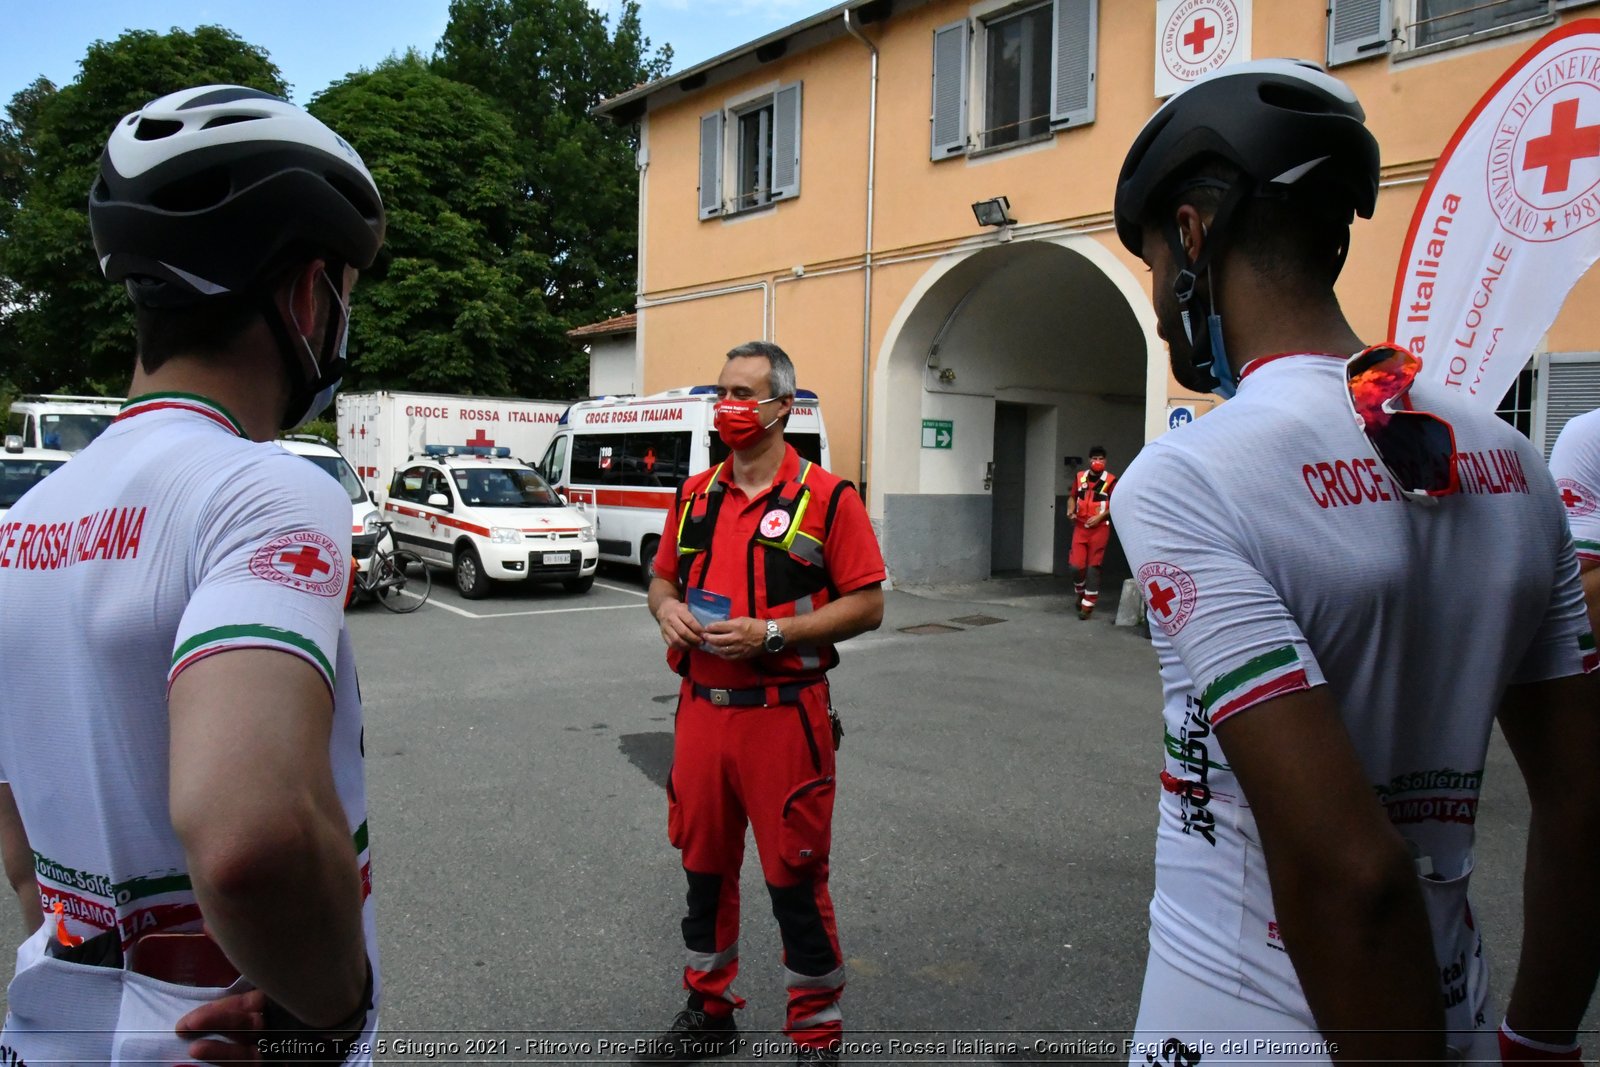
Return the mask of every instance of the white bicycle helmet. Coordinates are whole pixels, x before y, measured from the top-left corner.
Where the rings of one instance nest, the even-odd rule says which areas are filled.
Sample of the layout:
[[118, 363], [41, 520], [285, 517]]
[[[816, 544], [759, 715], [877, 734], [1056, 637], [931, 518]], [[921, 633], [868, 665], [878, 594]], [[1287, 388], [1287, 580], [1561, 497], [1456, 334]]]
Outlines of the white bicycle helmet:
[[135, 303], [148, 307], [181, 306], [210, 296], [247, 290], [296, 256], [320, 257], [359, 268], [370, 267], [384, 238], [385, 214], [377, 187], [356, 151], [328, 127], [297, 106], [262, 91], [230, 84], [190, 88], [158, 99], [119, 121], [108, 140], [89, 198], [90, 229], [102, 269], [108, 279], [125, 281]]

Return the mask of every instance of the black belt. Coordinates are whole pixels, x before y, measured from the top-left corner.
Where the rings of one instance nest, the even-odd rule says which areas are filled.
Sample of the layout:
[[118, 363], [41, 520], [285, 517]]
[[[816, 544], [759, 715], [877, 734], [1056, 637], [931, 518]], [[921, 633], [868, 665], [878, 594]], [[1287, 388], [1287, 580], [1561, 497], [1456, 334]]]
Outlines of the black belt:
[[756, 706], [777, 706], [797, 704], [801, 693], [806, 689], [819, 683], [821, 678], [807, 681], [766, 687], [736, 688], [710, 688], [691, 682], [693, 695], [709, 701], [714, 705], [739, 707]]

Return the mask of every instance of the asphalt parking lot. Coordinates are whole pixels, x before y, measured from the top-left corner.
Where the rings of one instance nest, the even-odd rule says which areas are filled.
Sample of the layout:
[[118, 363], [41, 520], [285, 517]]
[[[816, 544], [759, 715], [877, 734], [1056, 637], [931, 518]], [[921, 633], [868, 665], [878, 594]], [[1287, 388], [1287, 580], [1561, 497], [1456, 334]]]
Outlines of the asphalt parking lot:
[[[846, 721], [834, 839], [833, 889], [850, 977], [843, 1004], [857, 1059], [1018, 1062], [1040, 1059], [1008, 1043], [1119, 1041], [1135, 1017], [1144, 961], [1162, 725], [1153, 653], [1137, 631], [1111, 626], [1112, 607], [1081, 623], [1056, 586], [1024, 582], [890, 594], [884, 628], [847, 644], [832, 690]], [[608, 1046], [663, 1027], [680, 1006], [682, 871], [666, 840], [664, 784], [670, 763], [675, 685], [634, 573], [616, 570], [580, 596], [553, 588], [504, 591], [487, 601], [463, 601], [439, 572], [430, 603], [409, 616], [360, 605], [350, 615], [366, 709], [366, 745], [388, 1063], [625, 1059]], [[1496, 738], [1480, 811], [1475, 910], [1486, 930], [1502, 1005], [1518, 940], [1524, 795], [1508, 753]], [[747, 855], [740, 991], [750, 1002], [740, 1023], [747, 1030], [778, 1030], [784, 1001], [776, 931], [752, 849]], [[1056, 1050], [1044, 1059], [1086, 1059]]]

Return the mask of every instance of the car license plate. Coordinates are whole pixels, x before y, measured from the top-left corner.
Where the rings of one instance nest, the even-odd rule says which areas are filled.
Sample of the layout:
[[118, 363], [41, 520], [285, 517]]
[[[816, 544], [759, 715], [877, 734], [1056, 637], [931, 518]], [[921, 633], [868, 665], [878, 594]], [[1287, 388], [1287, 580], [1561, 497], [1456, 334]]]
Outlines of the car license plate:
[[569, 552], [546, 552], [542, 554], [542, 561], [545, 566], [568, 565], [572, 562], [572, 554]]

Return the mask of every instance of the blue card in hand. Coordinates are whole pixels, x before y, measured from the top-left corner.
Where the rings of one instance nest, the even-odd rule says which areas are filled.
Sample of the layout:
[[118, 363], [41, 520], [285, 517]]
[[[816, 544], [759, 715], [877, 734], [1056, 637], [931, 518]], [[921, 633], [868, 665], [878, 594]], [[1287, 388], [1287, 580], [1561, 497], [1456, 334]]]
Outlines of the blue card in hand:
[[[729, 597], [714, 593], [698, 588], [688, 589], [687, 604], [691, 613], [703, 629], [715, 622], [729, 619], [731, 615], [731, 601]], [[713, 651], [707, 644], [701, 643], [700, 650], [709, 652]]]

